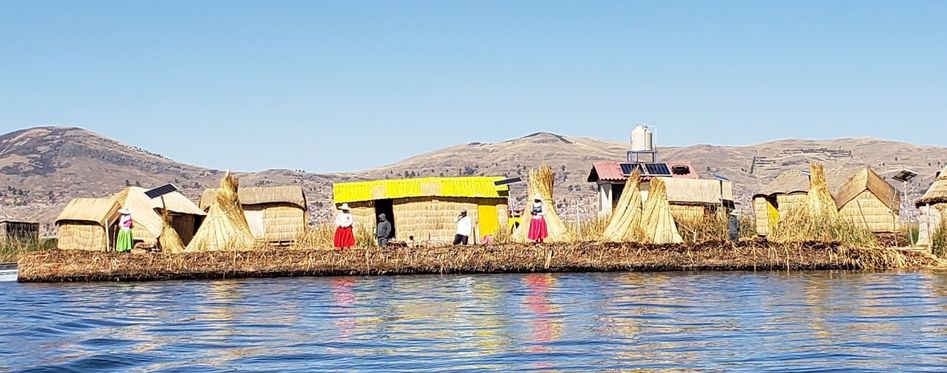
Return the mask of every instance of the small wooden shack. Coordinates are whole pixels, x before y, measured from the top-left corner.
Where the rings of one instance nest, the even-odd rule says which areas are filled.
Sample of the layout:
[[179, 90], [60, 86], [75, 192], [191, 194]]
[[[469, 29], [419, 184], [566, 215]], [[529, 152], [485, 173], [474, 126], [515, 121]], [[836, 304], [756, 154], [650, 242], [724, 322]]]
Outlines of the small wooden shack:
[[333, 198], [336, 205], [348, 203], [356, 220], [356, 228], [374, 229], [379, 214], [384, 213], [392, 223], [396, 240], [406, 240], [413, 236], [416, 241], [440, 243], [451, 242], [456, 232], [455, 220], [461, 209], [466, 209], [474, 224], [474, 236], [479, 240], [496, 233], [499, 227], [506, 227], [509, 215], [508, 206], [509, 189], [507, 185], [500, 186], [494, 185], [504, 177], [447, 177], [443, 178], [424, 178], [337, 183], [333, 187]]
[[[269, 242], [287, 244], [293, 242], [304, 233], [307, 222], [307, 201], [303, 188], [299, 186], [277, 186], [273, 187], [246, 187], [238, 189], [238, 196], [248, 224], [255, 238]], [[201, 210], [208, 210], [215, 195], [215, 189], [208, 189], [203, 193], [200, 203]]]
[[587, 180], [597, 185], [599, 217], [609, 217], [624, 191], [626, 180], [633, 171], [638, 170], [641, 174], [641, 182], [639, 186], [643, 201], [647, 200], [651, 178], [661, 178], [666, 188], [671, 214], [677, 221], [702, 219], [705, 215], [721, 210], [734, 209], [733, 190], [731, 181], [712, 179], [700, 179], [696, 171], [691, 165], [685, 162], [646, 163], [594, 162]]
[[15, 242], [35, 242], [39, 240], [39, 223], [35, 222], [30, 222], [10, 220], [0, 220], [0, 244]]
[[69, 202], [56, 220], [56, 224], [58, 232], [58, 248], [65, 250], [87, 250], [102, 251], [107, 250], [112, 246], [114, 239], [114, 234], [119, 216], [120, 205], [113, 199], [109, 198], [75, 198]]
[[143, 243], [148, 246], [156, 246], [158, 239], [164, 226], [162, 215], [164, 208], [169, 212], [172, 227], [180, 237], [184, 245], [188, 244], [193, 237], [203, 218], [206, 214], [195, 204], [179, 192], [168, 193], [159, 198], [152, 199], [145, 194], [146, 189], [138, 187], [129, 187], [111, 197], [121, 207], [129, 209], [134, 223], [132, 231], [134, 241]]
[[890, 233], [899, 231], [900, 221], [899, 216], [901, 199], [899, 191], [871, 169], [866, 167], [852, 175], [839, 189], [835, 198], [840, 217], [848, 220], [875, 233]]

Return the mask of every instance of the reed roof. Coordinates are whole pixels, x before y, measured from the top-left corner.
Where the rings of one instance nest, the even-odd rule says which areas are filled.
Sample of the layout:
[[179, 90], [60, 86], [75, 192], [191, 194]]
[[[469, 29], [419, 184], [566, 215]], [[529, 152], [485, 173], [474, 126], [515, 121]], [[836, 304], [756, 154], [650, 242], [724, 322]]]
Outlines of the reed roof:
[[[242, 205], [276, 204], [290, 204], [303, 209], [307, 209], [307, 200], [303, 188], [300, 186], [292, 185], [288, 186], [260, 187], [248, 187], [240, 188], [238, 192], [238, 197]], [[209, 208], [212, 202], [216, 197], [217, 188], [204, 190], [200, 202], [200, 208], [204, 210]]]
[[64, 209], [56, 219], [57, 224], [64, 221], [93, 222], [103, 226], [109, 222], [117, 218], [120, 207], [116, 201], [110, 198], [74, 198], [68, 203]]
[[900, 196], [897, 190], [874, 171], [867, 167], [865, 167], [849, 177], [845, 183], [839, 188], [835, 198], [837, 207], [841, 208], [867, 190], [877, 197], [885, 206], [894, 211], [900, 211]]
[[920, 199], [916, 200], [916, 206], [918, 207], [929, 204], [934, 205], [934, 204], [947, 203], [947, 165], [939, 174], [933, 183]]
[[509, 189], [507, 185], [495, 186], [494, 182], [505, 179], [502, 177], [434, 177], [430, 178], [422, 178], [368, 181], [362, 182], [334, 183], [333, 188], [333, 199], [336, 204], [377, 200], [419, 197], [456, 197], [479, 198], [504, 198], [508, 196]]
[[[782, 173], [769, 183], [759, 192], [754, 196], [767, 195], [802, 193], [808, 193], [810, 185], [809, 176], [799, 170], [790, 170]], [[837, 190], [846, 181], [846, 176], [840, 171], [826, 172], [826, 181], [830, 190]]]

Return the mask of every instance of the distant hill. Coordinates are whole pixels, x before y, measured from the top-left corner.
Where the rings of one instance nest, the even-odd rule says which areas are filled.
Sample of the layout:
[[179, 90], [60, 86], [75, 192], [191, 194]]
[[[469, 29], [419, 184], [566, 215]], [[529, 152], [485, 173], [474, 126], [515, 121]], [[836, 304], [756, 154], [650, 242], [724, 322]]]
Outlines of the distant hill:
[[[170, 182], [179, 186], [188, 197], [196, 200], [205, 188], [215, 186], [224, 172], [180, 163], [136, 147], [127, 145], [84, 129], [69, 127], [38, 127], [0, 135], [0, 217], [36, 220], [49, 225], [67, 201], [76, 196], [106, 196], [128, 185], [155, 186]], [[331, 186], [333, 181], [435, 176], [467, 176], [480, 175], [525, 176], [528, 169], [547, 163], [557, 171], [556, 200], [567, 220], [577, 215], [588, 217], [595, 215], [595, 191], [587, 179], [592, 161], [624, 159], [627, 144], [623, 143], [545, 133], [535, 133], [521, 138], [495, 143], [473, 143], [458, 145], [412, 157], [390, 165], [357, 173], [316, 174], [287, 170], [270, 170], [252, 173], [238, 173], [242, 185], [253, 186], [302, 184], [307, 192], [313, 222], [325, 221], [332, 215]], [[716, 173], [734, 181], [738, 203], [747, 204], [752, 193], [783, 171], [803, 168], [809, 160], [824, 161], [827, 168], [846, 170], [868, 165], [887, 178], [901, 168], [910, 168], [921, 175], [911, 184], [913, 200], [933, 181], [933, 175], [947, 163], [947, 148], [918, 146], [906, 143], [864, 138], [847, 138], [833, 140], [784, 140], [739, 147], [704, 145], [658, 148], [659, 160], [689, 160], [705, 178]], [[525, 196], [522, 184], [513, 188], [515, 203], [522, 203]]]

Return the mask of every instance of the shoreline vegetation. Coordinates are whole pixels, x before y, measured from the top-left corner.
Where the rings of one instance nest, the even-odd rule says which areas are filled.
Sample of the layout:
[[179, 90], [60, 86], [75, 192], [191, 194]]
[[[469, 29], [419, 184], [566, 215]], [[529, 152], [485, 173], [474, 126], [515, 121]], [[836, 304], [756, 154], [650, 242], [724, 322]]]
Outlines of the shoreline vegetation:
[[19, 282], [111, 281], [129, 281], [305, 276], [504, 273], [557, 272], [660, 271], [713, 271], [865, 270], [916, 269], [945, 266], [945, 262], [931, 255], [909, 250], [848, 248], [839, 244], [812, 242], [777, 244], [764, 241], [744, 241], [738, 244], [708, 241], [700, 244], [649, 245], [645, 244], [592, 242], [545, 244], [507, 244], [476, 246], [420, 247], [361, 247], [341, 251], [326, 249], [273, 248], [245, 251], [212, 251], [171, 254], [154, 253], [130, 254], [52, 250], [26, 254], [19, 260]]

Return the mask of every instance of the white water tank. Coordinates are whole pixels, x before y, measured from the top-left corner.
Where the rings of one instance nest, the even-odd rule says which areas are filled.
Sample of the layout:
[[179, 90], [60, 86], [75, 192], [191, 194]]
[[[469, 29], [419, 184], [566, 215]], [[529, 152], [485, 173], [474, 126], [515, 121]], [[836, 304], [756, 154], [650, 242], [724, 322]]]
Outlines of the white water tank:
[[631, 152], [650, 152], [654, 151], [652, 139], [652, 133], [646, 125], [638, 125], [631, 131]]

